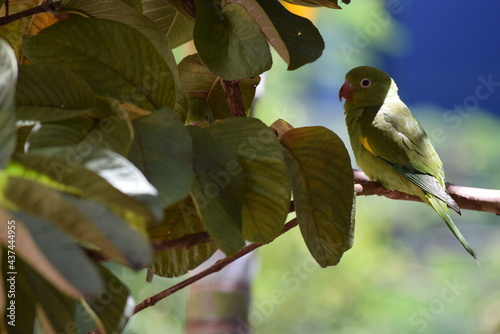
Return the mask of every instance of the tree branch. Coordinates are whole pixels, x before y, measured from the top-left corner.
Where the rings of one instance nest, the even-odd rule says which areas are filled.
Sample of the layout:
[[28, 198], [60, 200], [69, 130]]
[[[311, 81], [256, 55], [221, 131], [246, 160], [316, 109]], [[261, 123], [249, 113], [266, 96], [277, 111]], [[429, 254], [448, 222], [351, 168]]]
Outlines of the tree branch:
[[62, 0], [56, 1], [49, 0], [40, 5], [14, 14], [5, 16], [0, 18], [0, 26], [2, 26], [25, 17], [45, 12], [56, 12], [60, 7]]
[[234, 116], [246, 117], [245, 109], [244, 105], [241, 91], [239, 85], [239, 80], [227, 81], [220, 78], [220, 81], [227, 99], [231, 113]]
[[[500, 215], [500, 190], [495, 190], [475, 188], [455, 185], [454, 184], [446, 183], [446, 189], [457, 203], [461, 209], [489, 212]], [[364, 195], [365, 196], [375, 195], [384, 196], [391, 199], [402, 200], [406, 200], [422, 202], [422, 200], [417, 196], [410, 195], [397, 191], [389, 190], [383, 187], [380, 183], [370, 180], [362, 171], [354, 170], [355, 189], [358, 196]]]

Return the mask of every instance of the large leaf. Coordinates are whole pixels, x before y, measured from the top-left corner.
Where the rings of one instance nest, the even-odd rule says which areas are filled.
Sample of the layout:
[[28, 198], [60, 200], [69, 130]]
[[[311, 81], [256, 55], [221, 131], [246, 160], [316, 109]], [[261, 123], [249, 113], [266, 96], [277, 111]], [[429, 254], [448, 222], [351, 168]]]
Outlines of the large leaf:
[[345, 251], [351, 247], [353, 238], [354, 216], [353, 175], [349, 155], [341, 139], [333, 132], [323, 127], [306, 127], [289, 130], [280, 137], [284, 150], [293, 184], [294, 202], [298, 221], [302, 234], [310, 252], [319, 264], [323, 267], [337, 264]]
[[144, 204], [135, 199], [128, 196], [114, 187], [103, 178], [94, 172], [87, 169], [81, 164], [70, 165], [69, 160], [52, 155], [44, 155], [41, 153], [31, 153], [31, 154], [15, 156], [14, 160], [18, 165], [11, 163], [7, 170], [8, 174], [29, 179], [66, 192], [81, 198], [97, 201], [103, 204], [126, 217], [136, 216], [140, 216], [148, 220], [153, 220], [150, 209]]
[[[200, 233], [206, 231], [198, 214], [194, 209], [194, 204], [191, 197], [181, 203], [165, 210], [165, 217], [161, 224], [150, 228], [149, 232], [152, 244], [158, 246], [169, 240], [180, 238], [186, 235], [191, 235], [196, 233]], [[195, 268], [209, 258], [214, 253], [217, 248], [214, 242], [207, 242], [203, 243], [198, 243], [192, 247], [188, 248], [162, 249], [156, 252], [151, 270], [158, 275], [168, 277], [176, 277], [182, 275]]]
[[[210, 71], [201, 60], [198, 54], [194, 54], [186, 57], [180, 62], [179, 67], [180, 80], [188, 97], [200, 98], [210, 105], [212, 111], [212, 115], [215, 120], [230, 117], [231, 114], [224, 91], [220, 82], [221, 78]], [[261, 79], [257, 76], [253, 78], [240, 80], [239, 84], [246, 112], [248, 113], [255, 94], [255, 90]]]
[[204, 0], [196, 0], [197, 18], [195, 24], [193, 35], [195, 46], [202, 60], [212, 72], [226, 80], [242, 79], [256, 76], [268, 70], [272, 64], [272, 59], [268, 43], [259, 26], [242, 6], [230, 4], [222, 8], [218, 2], [211, 2]]
[[254, 17], [261, 13], [259, 6], [264, 10], [272, 24], [271, 26], [265, 16], [257, 19], [268, 40], [278, 53], [288, 65], [288, 70], [293, 70], [316, 60], [321, 56], [325, 46], [322, 38], [316, 27], [307, 19], [288, 12], [277, 0], [237, 0], [240, 1], [249, 2], [251, 7], [256, 7]]
[[[342, 9], [338, 4], [338, 0], [283, 0], [291, 4], [298, 5], [312, 7], [326, 7], [336, 9]], [[350, 3], [350, 0], [343, 0], [342, 2], [347, 4]]]
[[164, 207], [168, 207], [180, 201], [189, 195], [193, 176], [192, 165], [192, 141], [190, 136], [177, 114], [169, 110], [163, 109], [134, 120], [135, 137], [129, 153], [129, 158], [143, 173], [159, 192]]
[[233, 149], [238, 155], [240, 166], [240, 171], [245, 175], [244, 202], [242, 213], [243, 233], [246, 240], [264, 243], [271, 241], [281, 231], [290, 207], [291, 186], [281, 147], [275, 133], [259, 120], [251, 118], [233, 117], [218, 122], [207, 128], [208, 132], [226, 147]]
[[14, 53], [9, 45], [4, 40], [0, 39], [0, 123], [0, 169], [6, 165], [15, 149], [16, 145], [15, 109], [14, 98], [17, 75], [17, 65]]
[[86, 244], [100, 252], [105, 258], [116, 259], [126, 262], [123, 255], [107, 238], [104, 234], [91, 220], [81, 213], [65, 200], [62, 195], [50, 188], [39, 183], [16, 177], [9, 177], [6, 184], [3, 189], [6, 199], [17, 206], [16, 211], [23, 212], [52, 221], [59, 229], [76, 240], [78, 240]]
[[193, 141], [194, 158], [193, 165], [196, 176], [193, 186], [192, 193], [194, 207], [186, 206], [182, 208], [183, 214], [198, 212], [207, 231], [216, 243], [219, 248], [227, 254], [232, 254], [244, 246], [242, 231], [241, 212], [243, 204], [244, 175], [239, 165], [238, 156], [232, 151], [213, 138], [207, 131], [195, 126], [189, 126], [188, 129]]
[[[29, 231], [39, 250], [67, 281], [74, 287], [84, 296], [92, 295], [97, 293], [102, 289], [104, 285], [100, 275], [95, 266], [69, 236], [64, 233], [51, 222], [46, 219], [25, 213], [16, 211], [15, 215], [19, 220], [16, 224], [22, 223]], [[44, 276], [44, 271], [38, 274]]]
[[95, 107], [95, 94], [85, 80], [73, 73], [60, 67], [49, 65], [21, 65], [19, 68], [19, 76], [16, 88], [16, 103], [17, 107], [16, 114], [18, 120], [53, 121], [73, 117], [89, 111]]
[[[105, 267], [101, 265], [97, 265], [99, 270], [105, 283], [105, 288], [98, 293], [92, 296], [88, 296], [81, 304], [85, 304], [85, 310], [90, 313], [94, 321], [103, 333], [121, 333], [128, 321], [134, 310], [134, 302], [126, 286]], [[81, 308], [77, 308], [76, 318], [79, 329], [78, 333], [86, 333], [96, 328], [88, 328], [89, 320], [88, 316], [82, 316], [86, 313]]]
[[126, 155], [132, 142], [132, 132], [127, 122], [124, 118], [117, 116], [112, 116], [99, 120], [95, 120], [88, 117], [80, 116], [59, 121], [43, 123], [41, 126], [37, 126], [31, 133], [28, 138], [28, 151], [32, 152], [50, 147], [65, 146], [67, 153], [66, 155], [69, 165], [77, 165], [84, 157], [92, 152], [96, 147], [104, 147], [112, 150], [122, 155]]
[[[85, 0], [64, 0], [62, 4], [62, 9], [71, 12], [80, 12], [86, 16], [101, 19], [106, 19], [123, 23], [135, 29], [144, 35], [154, 46], [168, 66], [174, 78], [176, 88], [175, 111], [184, 117], [187, 111], [187, 102], [184, 95], [179, 81], [175, 59], [171, 49], [173, 46], [167, 38], [171, 31], [167, 32], [160, 29], [161, 27], [153, 22], [154, 17], [148, 14], [152, 10], [148, 7], [149, 2], [144, 2], [144, 15], [140, 12], [119, 0], [112, 0], [96, 2], [89, 2]], [[154, 66], [149, 73], [152, 77], [147, 79], [150, 85], [155, 85], [155, 82], [165, 79], [169, 74], [162, 72], [161, 64], [153, 64]], [[155, 0], [155, 12], [162, 12], [164, 8], [170, 7], [163, 1]], [[146, 81], [144, 85], [146, 88]]]
[[144, 10], [144, 14], [156, 23], [159, 28], [160, 28], [167, 38], [171, 47], [174, 48], [192, 39], [194, 25], [194, 21], [181, 13], [175, 5], [169, 0], [143, 0], [142, 3]]
[[23, 47], [26, 54], [33, 63], [50, 63], [59, 65], [78, 74], [86, 80], [97, 94], [116, 98], [136, 105], [144, 109], [152, 111], [164, 107], [173, 108], [175, 103], [175, 86], [172, 73], [162, 57], [148, 39], [142, 34], [133, 28], [117, 22], [101, 19], [87, 19], [76, 16], [72, 16], [45, 29], [35, 36], [26, 36], [23, 40]]

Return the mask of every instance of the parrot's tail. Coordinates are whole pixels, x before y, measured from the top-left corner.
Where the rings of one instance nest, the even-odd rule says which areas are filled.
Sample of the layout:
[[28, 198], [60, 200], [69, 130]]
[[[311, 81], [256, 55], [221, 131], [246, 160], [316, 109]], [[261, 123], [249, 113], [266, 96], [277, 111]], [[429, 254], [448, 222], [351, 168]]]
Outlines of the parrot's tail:
[[446, 224], [451, 231], [466, 250], [474, 259], [478, 265], [480, 265], [476, 254], [465, 239], [457, 227], [454, 223], [449, 215], [449, 211], [446, 203], [437, 198], [430, 194], [425, 194], [427, 202], [437, 213]]

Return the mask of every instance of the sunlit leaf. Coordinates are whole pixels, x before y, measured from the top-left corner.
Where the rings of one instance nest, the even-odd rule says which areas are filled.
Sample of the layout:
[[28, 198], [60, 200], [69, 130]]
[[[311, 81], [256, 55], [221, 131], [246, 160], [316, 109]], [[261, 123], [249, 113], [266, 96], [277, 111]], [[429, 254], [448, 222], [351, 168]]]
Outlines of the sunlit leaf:
[[323, 127], [307, 127], [293, 129], [280, 136], [293, 185], [294, 202], [300, 229], [310, 252], [319, 264], [323, 267], [337, 264], [345, 251], [352, 246], [354, 215], [353, 208], [353, 175], [349, 155], [341, 139], [333, 132]]
[[189, 126], [188, 129], [193, 141], [194, 156], [193, 165], [196, 176], [192, 190], [192, 196], [195, 207], [183, 207], [183, 212], [190, 212], [195, 211], [199, 212], [206, 230], [216, 243], [219, 248], [227, 254], [232, 254], [244, 246], [242, 231], [241, 212], [243, 204], [243, 198], [244, 176], [236, 154], [217, 141], [207, 131], [195, 126]]
[[54, 121], [73, 117], [86, 112], [95, 107], [95, 94], [85, 80], [69, 71], [57, 66], [47, 65], [21, 65], [19, 68], [19, 76], [16, 88], [16, 115], [18, 120]]
[[101, 19], [87, 19], [76, 16], [72, 16], [43, 30], [35, 36], [26, 36], [23, 40], [23, 49], [30, 60], [34, 63], [42, 63], [56, 64], [76, 73], [85, 79], [97, 94], [116, 98], [131, 103], [148, 110], [154, 110], [164, 107], [173, 108], [175, 103], [175, 86], [172, 74], [168, 66], [150, 41], [142, 34], [133, 28], [118, 22]]
[[[176, 205], [165, 210], [165, 217], [161, 224], [151, 227], [149, 231], [151, 242], [158, 247], [167, 241], [189, 235], [205, 232], [203, 224], [199, 217], [191, 197]], [[195, 268], [209, 258], [216, 251], [217, 247], [214, 242], [199, 243], [189, 248], [180, 248], [159, 250], [155, 254], [154, 260], [151, 269], [157, 275], [168, 277], [176, 277], [182, 275]]]
[[129, 153], [129, 158], [143, 173], [159, 192], [164, 208], [181, 201], [189, 195], [193, 176], [192, 165], [192, 139], [177, 114], [169, 110], [163, 109], [146, 116], [138, 118], [134, 121], [135, 138]]
[[14, 53], [9, 45], [4, 40], [0, 39], [0, 123], [0, 169], [5, 167], [16, 147], [15, 106], [14, 96], [17, 77], [17, 65]]
[[291, 186], [281, 147], [275, 133], [259, 120], [251, 118], [234, 117], [222, 120], [207, 128], [208, 132], [226, 147], [233, 149], [238, 155], [239, 162], [242, 166], [238, 170], [243, 173], [245, 178], [244, 197], [244, 203], [242, 212], [243, 234], [246, 240], [263, 243], [271, 241], [281, 231], [290, 207]]
[[[204, 64], [197, 53], [186, 57], [179, 63], [179, 72], [181, 81], [187, 96], [191, 97], [200, 98], [209, 104], [212, 110], [212, 115], [214, 119], [222, 119], [231, 116], [226, 97], [220, 82], [220, 77], [212, 73]], [[255, 94], [255, 90], [260, 81], [260, 77], [239, 80], [239, 84], [246, 112], [248, 114]]]
[[195, 24], [193, 35], [195, 46], [202, 60], [212, 72], [226, 80], [242, 79], [256, 76], [268, 70], [272, 64], [272, 59], [268, 43], [259, 26], [242, 6], [230, 4], [222, 8], [215, 2], [210, 2], [203, 0], [196, 0], [197, 18]]

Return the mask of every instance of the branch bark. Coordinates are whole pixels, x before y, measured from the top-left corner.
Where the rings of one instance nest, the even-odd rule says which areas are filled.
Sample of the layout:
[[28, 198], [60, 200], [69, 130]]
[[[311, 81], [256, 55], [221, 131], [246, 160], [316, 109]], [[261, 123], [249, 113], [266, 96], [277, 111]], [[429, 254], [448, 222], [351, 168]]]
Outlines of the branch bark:
[[54, 1], [48, 0], [50, 1], [45, 2], [40, 5], [20, 12], [2, 17], [0, 17], [0, 26], [2, 26], [25, 17], [45, 12], [56, 12], [60, 7], [62, 0], [58, 1]]
[[227, 99], [232, 116], [246, 117], [245, 109], [242, 94], [239, 85], [239, 80], [227, 81], [220, 78], [220, 81]]
[[[457, 203], [461, 209], [473, 210], [478, 211], [488, 212], [500, 215], [500, 190], [483, 189], [454, 185], [455, 184], [446, 183], [446, 189]], [[397, 191], [385, 189], [380, 183], [370, 180], [362, 171], [354, 170], [355, 189], [358, 197], [362, 195], [367, 196], [373, 195], [384, 196], [391, 199], [402, 200], [406, 200], [422, 202], [422, 200], [418, 197]]]

